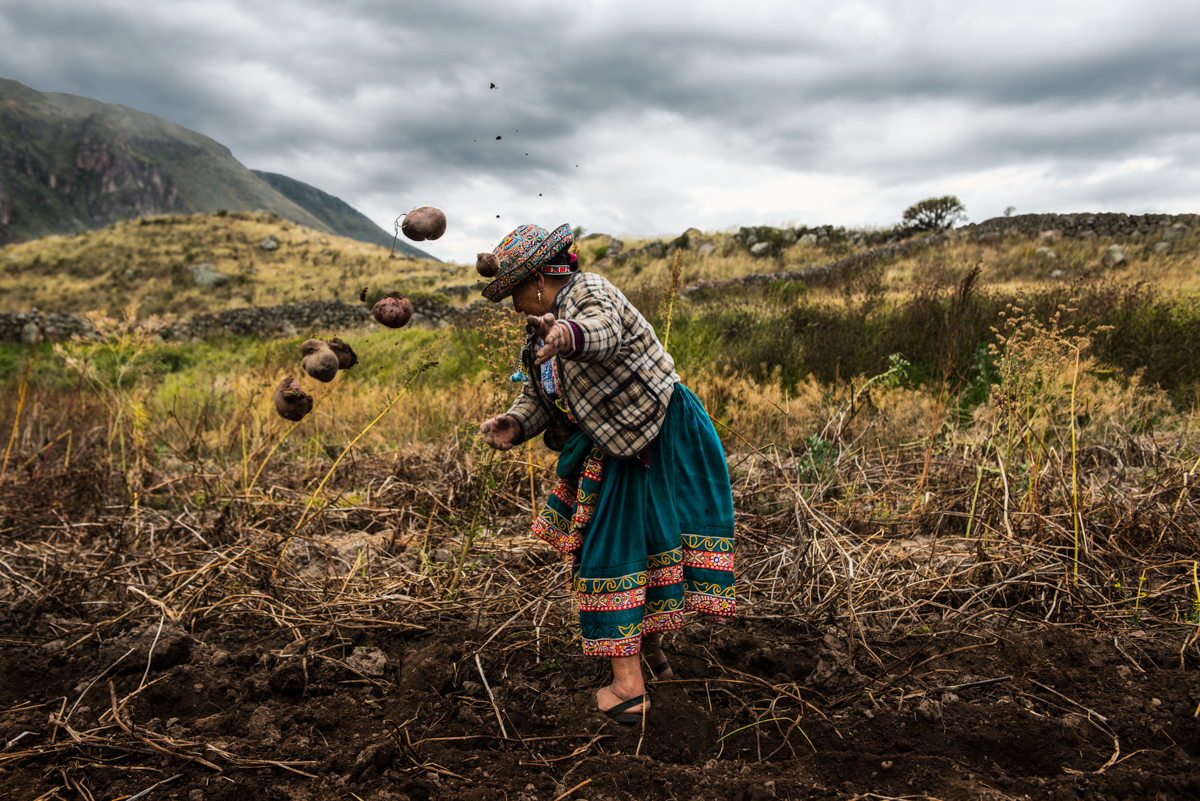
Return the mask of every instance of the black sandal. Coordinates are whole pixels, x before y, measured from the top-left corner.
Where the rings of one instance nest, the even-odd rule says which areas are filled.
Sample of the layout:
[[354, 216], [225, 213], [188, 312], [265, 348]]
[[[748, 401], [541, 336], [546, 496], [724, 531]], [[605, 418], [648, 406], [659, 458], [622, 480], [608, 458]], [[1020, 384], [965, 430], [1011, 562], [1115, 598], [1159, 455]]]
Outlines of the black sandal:
[[606, 710], [602, 710], [608, 717], [621, 725], [628, 726], [641, 724], [644, 719], [645, 711], [637, 713], [631, 713], [626, 710], [649, 701], [647, 693], [622, 702]]
[[656, 678], [661, 678], [663, 674], [671, 669], [669, 662], [664, 656], [663, 661], [657, 665], [651, 667], [652, 672]]

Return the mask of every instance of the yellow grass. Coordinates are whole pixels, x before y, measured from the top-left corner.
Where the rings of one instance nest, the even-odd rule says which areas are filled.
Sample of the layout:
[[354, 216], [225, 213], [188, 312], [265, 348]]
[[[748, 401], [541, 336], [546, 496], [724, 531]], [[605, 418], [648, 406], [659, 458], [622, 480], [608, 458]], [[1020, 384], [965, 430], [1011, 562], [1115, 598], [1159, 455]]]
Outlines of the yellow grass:
[[[118, 223], [96, 232], [46, 238], [0, 249], [0, 310], [39, 310], [63, 312], [103, 311], [113, 316], [134, 300], [144, 314], [186, 314], [240, 307], [333, 298], [356, 302], [362, 287], [428, 291], [444, 286], [470, 283], [477, 277], [466, 267], [401, 257], [388, 259], [388, 249], [356, 240], [322, 234], [266, 214], [229, 213], [156, 218]], [[232, 279], [226, 286], [210, 289], [196, 288], [187, 267], [206, 262]], [[281, 244], [276, 251], [263, 250], [258, 243], [271, 234]]]

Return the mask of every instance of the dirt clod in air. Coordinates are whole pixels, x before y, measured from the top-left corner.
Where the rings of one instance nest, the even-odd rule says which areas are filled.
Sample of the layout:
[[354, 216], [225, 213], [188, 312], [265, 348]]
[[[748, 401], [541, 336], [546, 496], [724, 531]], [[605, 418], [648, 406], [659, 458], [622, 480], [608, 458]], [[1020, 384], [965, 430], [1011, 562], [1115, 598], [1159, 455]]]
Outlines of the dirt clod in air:
[[338, 361], [338, 370], [344, 370], [349, 369], [358, 363], [358, 357], [350, 346], [339, 338], [335, 338], [328, 340], [327, 344], [336, 356]]
[[400, 293], [394, 291], [388, 293], [375, 304], [372, 310], [372, 316], [379, 323], [390, 328], [400, 328], [408, 323], [412, 315], [412, 303]]
[[309, 375], [318, 380], [326, 383], [332, 381], [336, 375], [339, 367], [339, 359], [327, 343], [321, 340], [311, 339], [303, 343], [301, 347], [302, 357], [302, 366]]
[[313, 409], [313, 399], [303, 391], [297, 381], [289, 376], [281, 380], [274, 392], [274, 404], [277, 412], [285, 419], [296, 422], [304, 418]]

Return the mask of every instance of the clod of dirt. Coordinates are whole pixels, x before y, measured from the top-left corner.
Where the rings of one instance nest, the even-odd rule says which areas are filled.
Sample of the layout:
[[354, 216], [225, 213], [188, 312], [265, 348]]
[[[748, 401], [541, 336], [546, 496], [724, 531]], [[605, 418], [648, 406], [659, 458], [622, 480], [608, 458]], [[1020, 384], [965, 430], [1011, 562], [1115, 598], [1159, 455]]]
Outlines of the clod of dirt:
[[447, 222], [445, 214], [437, 208], [425, 206], [408, 213], [401, 225], [402, 232], [410, 239], [416, 241], [435, 240], [441, 237], [446, 230]]
[[356, 647], [346, 661], [347, 665], [353, 670], [365, 677], [382, 677], [387, 666], [387, 657], [379, 648]]
[[274, 393], [274, 405], [279, 415], [285, 419], [296, 422], [304, 418], [313, 409], [313, 399], [303, 391], [295, 379], [288, 377], [281, 380]]
[[943, 715], [942, 704], [932, 699], [924, 699], [917, 707], [917, 715], [927, 722], [933, 723], [941, 720]]
[[477, 271], [482, 277], [491, 278], [498, 274], [500, 267], [498, 257], [493, 253], [477, 253], [477, 262], [476, 267]]
[[315, 339], [311, 339], [304, 342], [301, 347], [302, 358], [302, 366], [308, 374], [318, 380], [326, 383], [333, 380], [339, 369], [339, 358], [325, 341]]
[[349, 369], [358, 363], [358, 359], [355, 353], [350, 346], [339, 338], [331, 338], [327, 343], [328, 347], [333, 351], [338, 360], [338, 370], [344, 370]]
[[1085, 742], [1093, 738], [1097, 732], [1095, 724], [1085, 715], [1078, 713], [1067, 713], [1061, 720], [1063, 740], [1069, 747], [1077, 747], [1081, 742]]
[[808, 685], [829, 690], [835, 690], [857, 685], [861, 679], [861, 675], [854, 665], [841, 632], [836, 630], [832, 630], [823, 637], [818, 654], [818, 664], [806, 681]]
[[439, 694], [450, 683], [453, 677], [452, 652], [447, 643], [435, 641], [405, 656], [401, 669], [400, 682], [401, 691], [411, 690], [421, 692], [432, 691]]
[[411, 301], [398, 292], [390, 292], [375, 304], [372, 310], [372, 316], [379, 323], [390, 328], [400, 328], [407, 324], [411, 318], [413, 309]]
[[140, 627], [104, 643], [100, 649], [101, 660], [111, 664], [120, 659], [120, 669], [124, 671], [144, 669], [148, 660], [153, 669], [162, 669], [186, 662], [190, 658], [192, 639], [183, 629], [174, 624], [164, 624], [160, 632], [158, 623], [151, 623]]

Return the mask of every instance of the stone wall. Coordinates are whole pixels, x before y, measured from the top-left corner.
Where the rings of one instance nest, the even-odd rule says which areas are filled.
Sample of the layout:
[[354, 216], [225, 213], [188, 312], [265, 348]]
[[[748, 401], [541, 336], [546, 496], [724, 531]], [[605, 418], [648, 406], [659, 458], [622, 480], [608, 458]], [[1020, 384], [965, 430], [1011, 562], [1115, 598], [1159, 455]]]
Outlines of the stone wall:
[[[1099, 237], [1120, 240], [1146, 236], [1168, 239], [1178, 233], [1186, 234], [1200, 223], [1200, 214], [1175, 215], [1158, 214], [1132, 215], [1118, 213], [1035, 214], [993, 218], [977, 224], [969, 224], [946, 232], [898, 240], [892, 232], [873, 232], [874, 240], [860, 232], [830, 229], [833, 233], [858, 244], [871, 244], [887, 233], [888, 243], [828, 262], [785, 272], [754, 273], [733, 279], [697, 282], [682, 289], [680, 293], [686, 296], [703, 291], [735, 286], [765, 286], [775, 281], [800, 281], [813, 286], [844, 280], [867, 267], [909, 255], [920, 248], [937, 246], [946, 242], [965, 238], [980, 242], [997, 241], [1006, 236], [1038, 238], [1048, 231], [1060, 236], [1084, 239]], [[778, 229], [744, 229], [739, 236], [741, 242], [752, 241], [757, 231]], [[762, 252], [769, 255], [770, 251], [764, 248]]]
[[1046, 231], [1057, 231], [1060, 236], [1084, 239], [1093, 237], [1116, 238], [1128, 238], [1150, 235], [1163, 236], [1173, 225], [1185, 225], [1193, 229], [1200, 220], [1200, 215], [1192, 214], [1176, 215], [1156, 214], [1130, 215], [1122, 213], [1079, 213], [1075, 214], [1033, 214], [994, 218], [977, 224], [964, 225], [954, 230], [954, 235], [971, 237], [977, 239], [1008, 235], [1035, 237]]
[[[200, 314], [188, 319], [160, 321], [143, 321], [142, 326], [166, 340], [181, 341], [207, 338], [220, 335], [270, 337], [377, 327], [365, 305], [349, 304], [338, 301], [312, 301], [271, 307], [251, 307]], [[30, 312], [0, 312], [0, 342], [32, 342], [44, 317], [43, 340], [55, 342], [65, 341], [76, 337], [97, 338], [96, 328], [89, 319], [75, 314], [41, 313], [35, 310]], [[478, 301], [467, 306], [429, 303], [416, 304], [411, 324], [427, 328], [442, 328], [463, 320], [473, 319], [487, 302]]]

